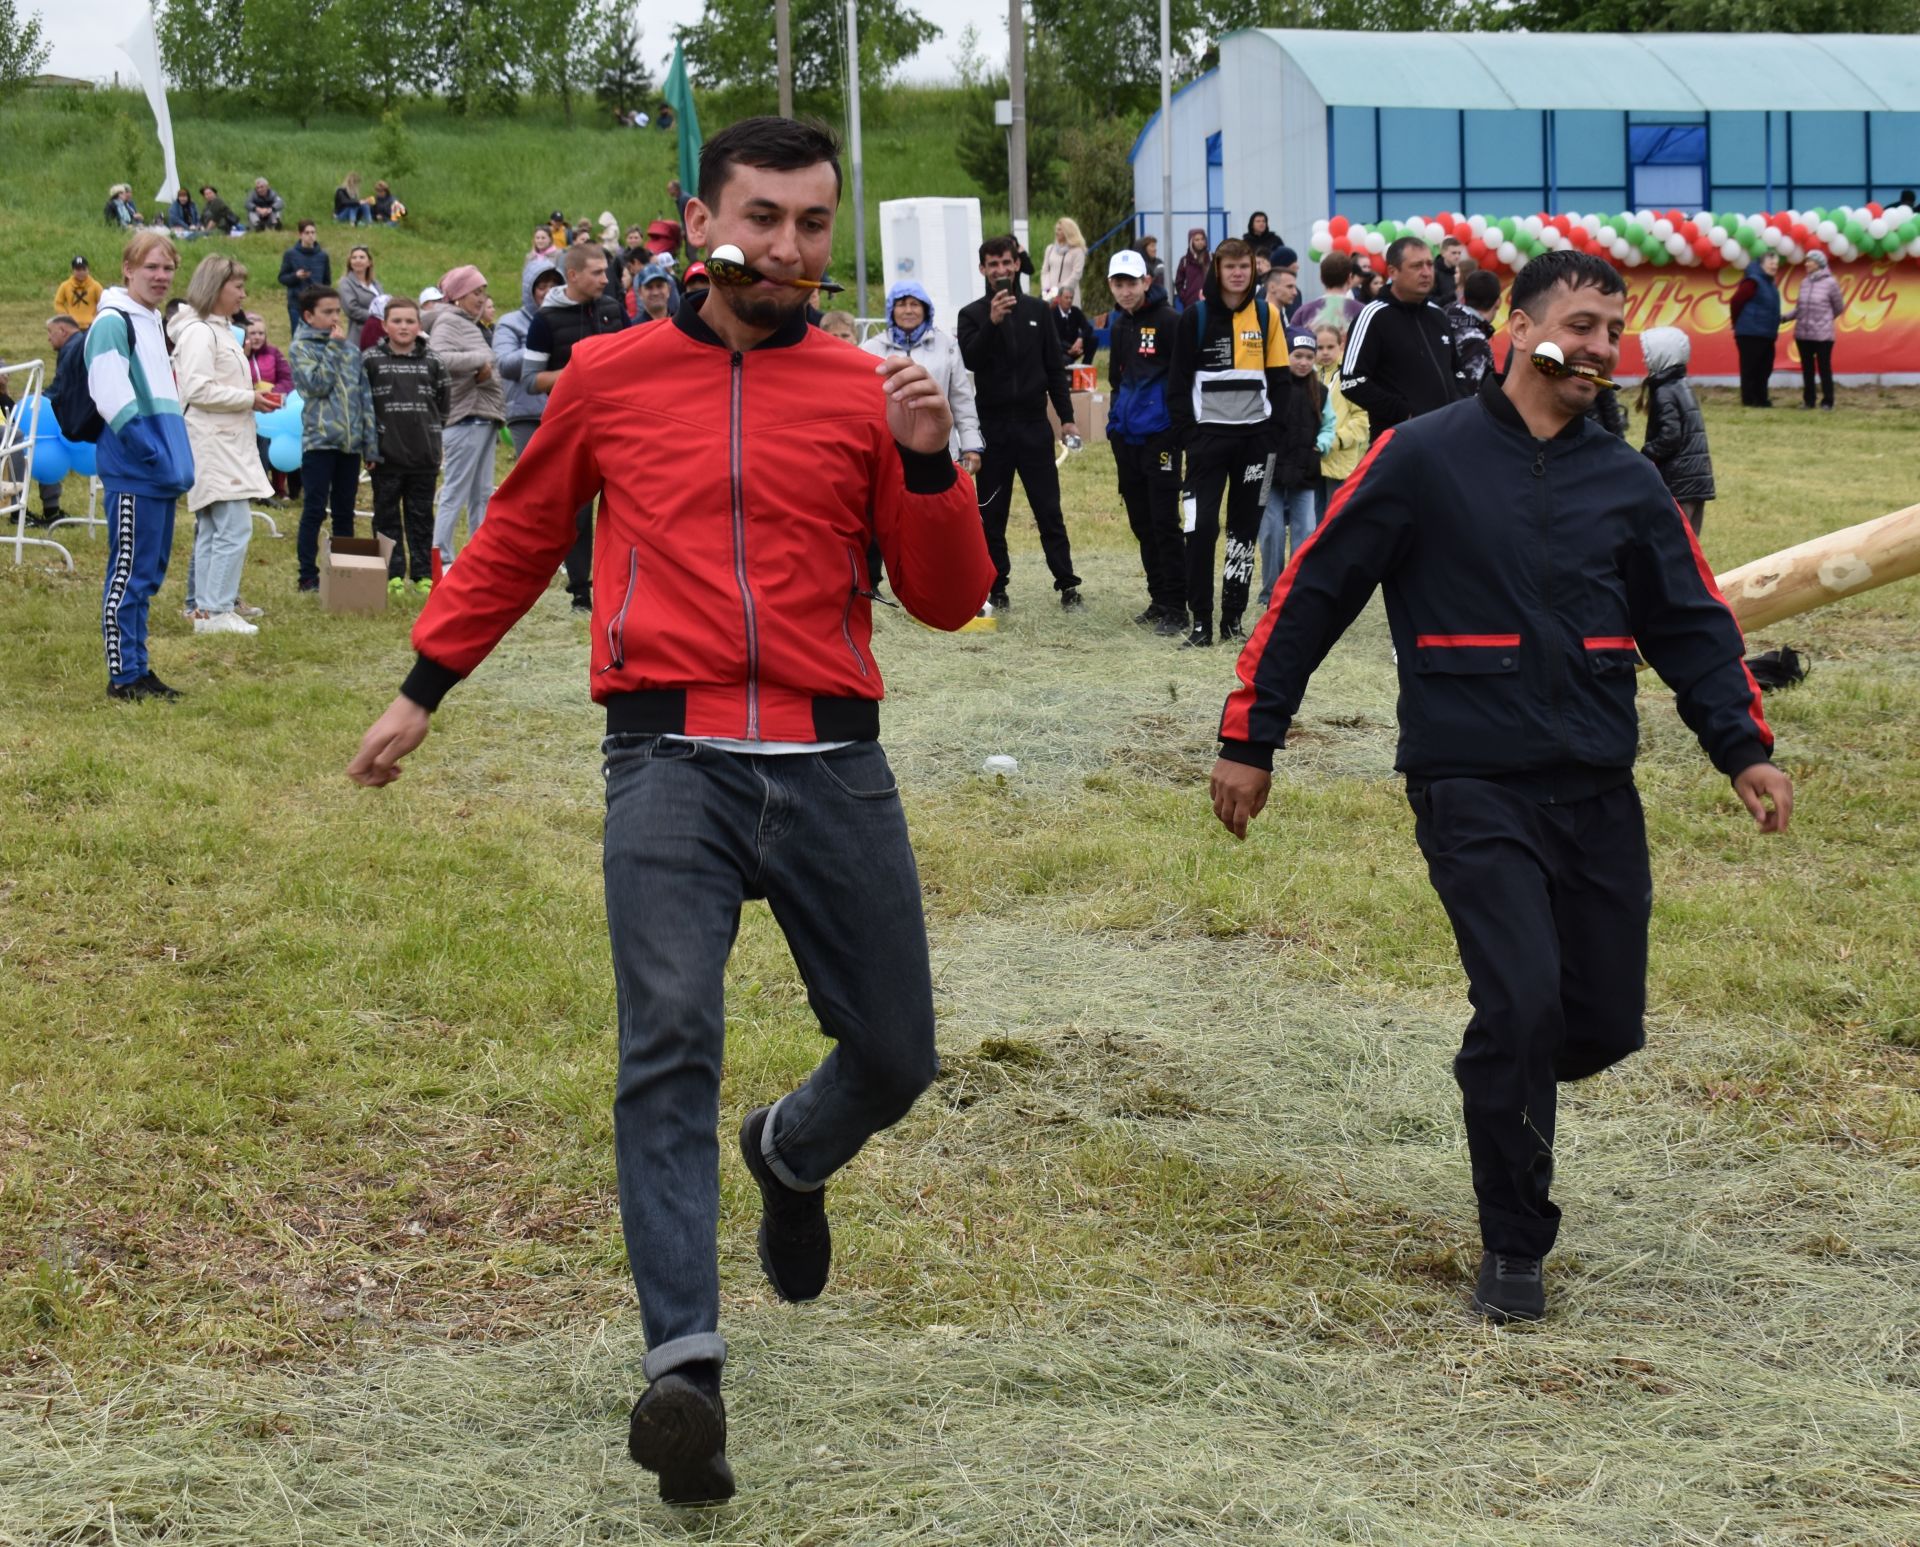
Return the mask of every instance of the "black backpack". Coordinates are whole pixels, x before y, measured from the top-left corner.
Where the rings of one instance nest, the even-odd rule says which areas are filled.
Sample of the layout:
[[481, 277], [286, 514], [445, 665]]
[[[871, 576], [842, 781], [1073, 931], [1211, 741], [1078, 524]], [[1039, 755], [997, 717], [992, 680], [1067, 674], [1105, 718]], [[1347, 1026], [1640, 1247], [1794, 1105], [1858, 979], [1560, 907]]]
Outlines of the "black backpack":
[[[53, 385], [48, 394], [49, 402], [62, 434], [70, 442], [98, 442], [106, 426], [90, 395], [83, 359], [82, 368], [61, 373], [57, 365]], [[76, 342], [68, 346], [84, 349], [84, 345]]]

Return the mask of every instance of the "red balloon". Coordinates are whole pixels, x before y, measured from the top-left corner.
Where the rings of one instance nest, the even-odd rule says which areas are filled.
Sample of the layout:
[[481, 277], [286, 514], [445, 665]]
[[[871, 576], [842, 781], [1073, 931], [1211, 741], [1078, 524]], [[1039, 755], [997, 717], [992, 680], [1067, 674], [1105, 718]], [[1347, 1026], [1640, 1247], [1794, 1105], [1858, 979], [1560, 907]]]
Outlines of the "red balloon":
[[1329, 222], [1329, 231], [1331, 236], [1336, 239], [1343, 237], [1350, 228], [1350, 223], [1347, 217], [1340, 215], [1335, 215]]
[[1809, 240], [1811, 232], [1809, 227], [1800, 222], [1796, 222], [1791, 226], [1790, 234], [1797, 245], [1805, 247]]
[[1552, 224], [1562, 235], [1571, 237], [1575, 227], [1569, 216], [1564, 215], [1554, 217]]
[[1712, 264], [1721, 257], [1720, 248], [1703, 236], [1693, 243], [1693, 250], [1704, 264]]
[[1700, 231], [1695, 221], [1689, 219], [1681, 223], [1678, 228], [1679, 234], [1691, 245], [1696, 245], [1700, 238]]
[[1479, 237], [1470, 235], [1467, 241], [1467, 250], [1476, 262], [1484, 266], [1489, 262], [1489, 249], [1484, 240]]
[[1464, 243], [1470, 243], [1474, 238], [1470, 223], [1463, 219], [1456, 219], [1453, 223], [1451, 229], [1453, 236]]
[[1376, 272], [1383, 276], [1387, 273], [1388, 265], [1384, 253], [1369, 254], [1370, 261]]
[[1884, 209], [1878, 202], [1870, 201], [1865, 206], [1871, 217], [1878, 218], [1884, 215]]

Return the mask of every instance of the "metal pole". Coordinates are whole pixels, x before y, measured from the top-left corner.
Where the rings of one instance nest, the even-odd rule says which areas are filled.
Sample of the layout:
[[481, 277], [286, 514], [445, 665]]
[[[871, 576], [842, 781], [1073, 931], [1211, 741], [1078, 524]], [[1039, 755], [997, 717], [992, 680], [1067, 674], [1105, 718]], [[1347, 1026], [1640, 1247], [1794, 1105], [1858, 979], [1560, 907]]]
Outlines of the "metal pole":
[[790, 119], [793, 115], [792, 69], [790, 25], [790, 0], [775, 0], [775, 23], [778, 69], [779, 114]]
[[1012, 232], [1023, 251], [1028, 250], [1029, 238], [1025, 79], [1024, 0], [1009, 0], [1009, 87], [1011, 100], [1009, 210]]
[[855, 251], [857, 316], [867, 316], [867, 263], [859, 82], [859, 50], [856, 0], [847, 0], [847, 24], [850, 154], [855, 225]]
[[1160, 0], [1161, 83], [1162, 229], [1159, 247], [1161, 263], [1171, 263], [1173, 251], [1173, 129], [1171, 113], [1171, 43], [1170, 0]]

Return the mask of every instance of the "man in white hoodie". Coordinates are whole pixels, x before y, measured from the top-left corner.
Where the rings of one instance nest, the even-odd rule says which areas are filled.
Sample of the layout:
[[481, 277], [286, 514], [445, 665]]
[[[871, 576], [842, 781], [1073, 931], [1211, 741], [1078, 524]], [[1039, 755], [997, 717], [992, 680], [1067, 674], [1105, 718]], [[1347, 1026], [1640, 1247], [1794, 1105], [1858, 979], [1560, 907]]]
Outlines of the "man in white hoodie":
[[181, 696], [151, 672], [146, 650], [149, 602], [164, 580], [172, 545], [176, 503], [195, 483], [194, 465], [159, 313], [178, 270], [178, 252], [164, 233], [143, 230], [128, 243], [122, 255], [122, 284], [106, 290], [85, 348], [89, 394], [104, 423], [97, 450], [98, 475], [104, 488], [109, 547], [102, 611], [102, 627], [111, 699], [174, 699]]

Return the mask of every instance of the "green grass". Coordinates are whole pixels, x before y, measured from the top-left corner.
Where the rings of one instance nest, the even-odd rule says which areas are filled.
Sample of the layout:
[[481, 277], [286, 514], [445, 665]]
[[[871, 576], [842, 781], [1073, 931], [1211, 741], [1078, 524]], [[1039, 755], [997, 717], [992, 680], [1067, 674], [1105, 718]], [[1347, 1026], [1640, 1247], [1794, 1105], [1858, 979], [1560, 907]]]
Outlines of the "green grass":
[[[404, 669], [406, 615], [325, 618], [294, 596], [291, 541], [254, 540], [244, 590], [270, 609], [254, 641], [188, 634], [171, 581], [156, 612], [155, 662], [189, 697], [133, 710], [104, 701], [96, 621], [103, 545], [75, 536], [78, 574], [0, 565], [0, 1089], [0, 1543], [709, 1543], [1622, 1542], [1900, 1543], [1918, 1539], [1920, 1097], [1913, 918], [1920, 900], [1920, 588], [1907, 582], [1778, 627], [1815, 669], [1768, 707], [1800, 797], [1790, 836], [1761, 840], [1650, 683], [1641, 769], [1657, 868], [1648, 1052], [1566, 1099], [1554, 1321], [1496, 1334], [1461, 1314], [1475, 1231], [1450, 1058], [1467, 1005], [1391, 768], [1393, 685], [1375, 607], [1317, 677], [1271, 810], [1238, 846], [1210, 818], [1203, 787], [1229, 656], [1175, 651], [1127, 625], [1141, 589], [1101, 448], [1068, 463], [1068, 514], [1092, 606], [1071, 620], [1050, 606], [1030, 532], [1016, 550], [1015, 609], [998, 635], [938, 636], [888, 614], [875, 642], [891, 688], [885, 723], [927, 887], [945, 1076], [833, 1186], [837, 1265], [827, 1300], [798, 1310], [773, 1304], [754, 1262], [752, 1184], [725, 1162], [720, 1246], [739, 1503], [688, 1523], [668, 1516], [621, 1450], [641, 1352], [615, 1212], [610, 1142], [613, 1002], [598, 876], [600, 792], [583, 628], [555, 589], [449, 705], [398, 787], [356, 791], [340, 769]], [[1751, 415], [1705, 393], [1721, 487], [1704, 539], [1718, 569], [1879, 512], [1855, 491], [1899, 486], [1920, 392], [1854, 392], [1835, 416]], [[724, 1124], [793, 1084], [822, 1049], [771, 915], [752, 905], [731, 970]], [[993, 751], [1021, 761], [1004, 783], [978, 772]]]
[[[234, 251], [249, 265], [253, 300], [277, 342], [286, 342], [285, 296], [274, 280], [295, 220], [313, 217], [339, 274], [355, 242], [371, 246], [380, 280], [391, 293], [414, 293], [460, 263], [478, 263], [502, 307], [515, 303], [532, 225], [558, 207], [573, 221], [611, 210], [624, 227], [675, 213], [664, 189], [674, 170], [674, 135], [603, 127], [598, 113], [582, 108], [570, 129], [554, 105], [533, 105], [511, 119], [458, 119], [434, 103], [406, 110], [419, 166], [411, 175], [394, 175], [374, 157], [377, 124], [369, 117], [319, 116], [304, 131], [253, 115], [200, 114], [183, 93], [172, 101], [179, 168], [193, 190], [210, 181], [237, 210], [256, 175], [266, 175], [286, 200], [289, 232], [196, 240], [185, 251], [180, 291], [193, 265], [210, 250]], [[105, 91], [64, 99], [34, 93], [0, 108], [0, 129], [17, 164], [35, 168], [0, 203], [0, 359], [47, 353], [41, 325], [75, 252], [85, 253], [102, 284], [117, 282], [120, 239], [101, 223], [108, 185], [129, 180], [145, 213], [163, 172], [143, 97]], [[881, 279], [879, 202], [904, 196], [978, 194], [956, 159], [952, 124], [963, 94], [935, 88], [901, 88], [869, 101], [863, 139], [869, 274], [876, 287]], [[365, 191], [386, 175], [410, 213], [399, 228], [347, 228], [331, 222], [332, 191], [349, 169], [361, 172]], [[831, 271], [850, 286], [841, 307], [854, 307], [850, 167]], [[138, 167], [119, 153], [121, 113], [137, 131]], [[985, 229], [1005, 227], [1005, 206], [984, 202]], [[1032, 230], [1047, 233], [1058, 212], [1035, 210]], [[709, 137], [727, 121], [716, 115], [702, 122]]]

